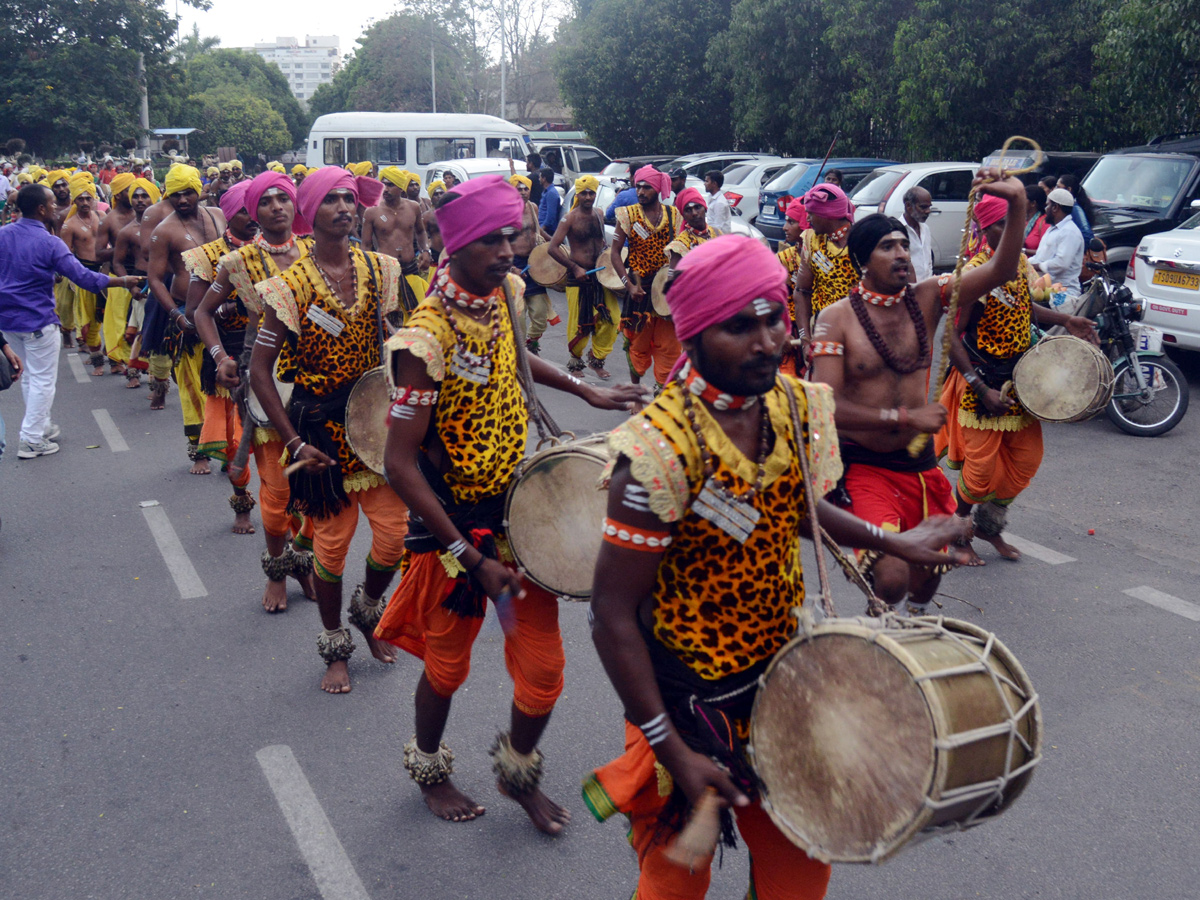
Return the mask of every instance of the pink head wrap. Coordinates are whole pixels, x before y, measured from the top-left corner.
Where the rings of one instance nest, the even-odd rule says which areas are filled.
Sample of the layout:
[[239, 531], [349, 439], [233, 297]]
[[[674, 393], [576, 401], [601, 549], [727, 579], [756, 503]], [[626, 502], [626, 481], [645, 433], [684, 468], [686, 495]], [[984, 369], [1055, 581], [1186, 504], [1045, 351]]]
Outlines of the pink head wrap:
[[245, 199], [249, 182], [240, 182], [219, 196], [219, 206], [227, 221], [232, 220], [245, 205]]
[[[262, 198], [269, 190], [277, 188], [285, 193], [292, 201], [295, 207], [297, 202], [297, 189], [291, 178], [279, 172], [267, 170], [261, 173], [249, 182], [243, 182], [247, 187], [245, 198], [246, 207], [252, 219], [258, 221], [258, 205]], [[303, 231], [299, 231], [300, 218], [298, 214], [293, 223], [293, 233], [306, 234], [312, 229], [307, 228]]]
[[370, 207], [377, 203], [383, 191], [382, 182], [368, 176], [355, 176], [338, 166], [325, 166], [305, 178], [297, 191], [297, 216], [293, 228], [294, 233], [305, 234], [312, 230], [313, 218], [327, 195], [334, 190], [350, 190], [360, 205]]
[[803, 197], [792, 198], [786, 209], [786, 217], [798, 223], [802, 229], [807, 229], [809, 226], [807, 211], [805, 208]]
[[457, 198], [443, 203], [435, 212], [447, 256], [498, 229], [506, 227], [522, 228], [525, 202], [515, 188], [500, 176], [489, 176], [469, 180], [456, 186], [450, 192]]
[[695, 203], [699, 203], [707, 210], [708, 208], [706, 200], [698, 190], [692, 187], [687, 187], [679, 193], [675, 205], [682, 211], [688, 204]]
[[669, 194], [671, 190], [671, 180], [669, 174], [662, 172], [650, 165], [646, 165], [636, 170], [633, 181], [634, 188], [640, 182], [645, 182], [656, 188], [660, 198]]
[[852, 209], [846, 196], [842, 189], [833, 183], [820, 183], [811, 188], [803, 197], [803, 203], [805, 210], [809, 213], [832, 219], [849, 218], [852, 214]]
[[676, 268], [677, 274], [668, 291], [667, 300], [678, 337], [682, 340], [690, 339], [705, 329], [732, 317], [753, 300], [761, 298], [783, 304], [785, 321], [789, 322], [787, 308], [787, 272], [774, 254], [755, 239], [741, 235], [724, 235], [699, 245], [682, 258]]
[[1008, 203], [1001, 198], [990, 194], [985, 194], [978, 199], [974, 207], [974, 216], [981, 229], [986, 229], [1000, 220], [1006, 217], [1008, 210]]

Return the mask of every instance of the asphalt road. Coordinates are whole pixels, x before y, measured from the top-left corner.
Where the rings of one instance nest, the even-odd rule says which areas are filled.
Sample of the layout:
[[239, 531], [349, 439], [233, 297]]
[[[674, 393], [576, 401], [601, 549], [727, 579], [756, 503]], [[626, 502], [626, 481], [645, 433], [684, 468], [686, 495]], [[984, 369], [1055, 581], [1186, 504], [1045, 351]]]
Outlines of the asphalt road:
[[[262, 538], [231, 535], [227, 481], [188, 475], [177, 393], [161, 413], [116, 377], [91, 378], [63, 354], [54, 418], [63, 428], [62, 451], [53, 457], [18, 462], [19, 389], [0, 395], [10, 450], [0, 467], [0, 605], [5, 623], [0, 664], [0, 896], [15, 898], [260, 898], [270, 900], [421, 898], [627, 898], [637, 874], [621, 821], [594, 822], [579, 797], [580, 779], [621, 750], [621, 711], [590, 644], [583, 603], [560, 607], [568, 663], [566, 691], [544, 741], [548, 792], [571, 808], [575, 820], [562, 838], [544, 838], [493, 788], [487, 748], [506, 720], [511, 687], [504, 670], [500, 630], [490, 619], [475, 649], [473, 674], [456, 699], [447, 739], [457, 755], [457, 780], [489, 808], [474, 824], [449, 824], [431, 818], [401, 765], [401, 746], [412, 734], [412, 695], [421, 667], [409, 656], [386, 668], [360, 649], [350, 666], [355, 690], [344, 697], [320, 693], [316, 609], [293, 590], [288, 613], [269, 617], [260, 607]], [[1200, 820], [1200, 601], [1194, 489], [1200, 419], [1195, 411], [1166, 437], [1128, 437], [1101, 419], [1046, 429], [1046, 458], [1039, 476], [1013, 510], [1011, 528], [1029, 550], [1021, 564], [1006, 563], [985, 546], [986, 568], [952, 572], [942, 589], [983, 609], [944, 597], [945, 612], [995, 631], [1024, 664], [1040, 694], [1046, 723], [1045, 758], [1026, 794], [998, 822], [920, 844], [881, 867], [838, 866], [828, 897], [939, 900], [970, 898], [1196, 898], [1194, 840]], [[590, 410], [572, 397], [544, 396], [562, 426], [582, 434], [611, 428], [620, 416]], [[740, 850], [727, 853], [709, 896], [731, 900], [746, 893], [747, 858]], [[548, 359], [566, 361], [562, 324], [543, 340]], [[350, 556], [349, 585], [368, 548], [365, 522]], [[862, 603], [839, 582], [839, 610], [856, 615]], [[1200, 389], [1200, 360], [1183, 358], [1193, 389]], [[106, 410], [117, 430], [101, 428]]]

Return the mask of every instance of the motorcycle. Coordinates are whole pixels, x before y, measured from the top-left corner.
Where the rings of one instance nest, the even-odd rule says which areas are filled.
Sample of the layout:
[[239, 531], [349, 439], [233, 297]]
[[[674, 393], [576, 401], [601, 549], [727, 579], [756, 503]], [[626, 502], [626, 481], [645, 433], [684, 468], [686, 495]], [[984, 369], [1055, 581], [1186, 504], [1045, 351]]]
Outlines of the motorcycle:
[[[1139, 436], [1156, 436], [1168, 432], [1183, 419], [1189, 405], [1189, 385], [1181, 371], [1165, 354], [1162, 348], [1162, 332], [1149, 326], [1138, 325], [1144, 316], [1144, 302], [1134, 298], [1129, 288], [1115, 280], [1103, 263], [1087, 262], [1084, 266], [1095, 273], [1084, 296], [1080, 314], [1092, 319], [1104, 351], [1114, 368], [1114, 393], [1106, 409], [1109, 420], [1127, 433]], [[1103, 243], [1093, 238], [1091, 250], [1103, 251]]]

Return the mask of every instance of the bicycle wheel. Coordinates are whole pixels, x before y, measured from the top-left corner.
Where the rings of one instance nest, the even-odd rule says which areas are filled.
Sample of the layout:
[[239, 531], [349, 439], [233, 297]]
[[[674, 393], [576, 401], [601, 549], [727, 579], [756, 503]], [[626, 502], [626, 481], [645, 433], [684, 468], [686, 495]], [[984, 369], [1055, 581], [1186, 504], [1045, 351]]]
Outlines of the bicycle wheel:
[[1136, 375], [1128, 363], [1123, 361], [1116, 367], [1114, 395], [1106, 410], [1110, 421], [1129, 434], [1140, 436], [1158, 436], [1170, 430], [1181, 421], [1187, 410], [1189, 401], [1189, 385], [1175, 364], [1165, 357], [1142, 357], [1139, 362], [1150, 381], [1150, 395], [1148, 399], [1139, 395]]

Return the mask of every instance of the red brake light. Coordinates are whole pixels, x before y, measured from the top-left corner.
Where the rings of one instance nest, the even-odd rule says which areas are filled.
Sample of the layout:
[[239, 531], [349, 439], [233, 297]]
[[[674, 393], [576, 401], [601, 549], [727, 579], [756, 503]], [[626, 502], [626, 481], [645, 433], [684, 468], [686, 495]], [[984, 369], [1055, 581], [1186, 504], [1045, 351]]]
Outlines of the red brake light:
[[790, 195], [785, 194], [777, 200], [776, 205], [779, 213], [781, 217], [786, 217], [786, 211], [788, 206], [794, 198]]
[[1135, 279], [1135, 274], [1136, 253], [1130, 258], [1125, 275], [1125, 279], [1130, 280]]
[[736, 208], [743, 197], [744, 196], [730, 191], [724, 192], [724, 193], [725, 198], [729, 201], [731, 207]]

